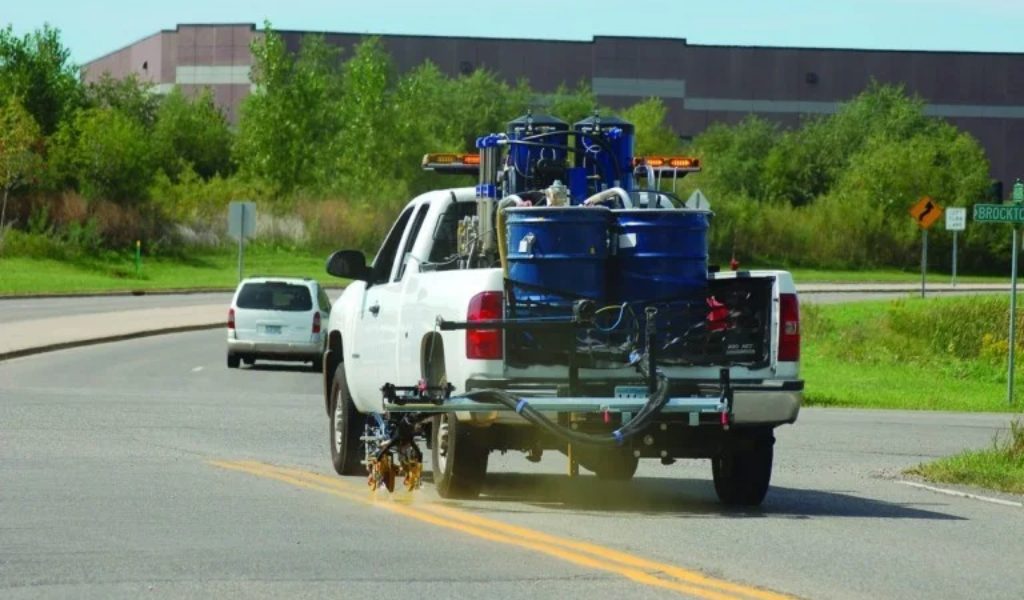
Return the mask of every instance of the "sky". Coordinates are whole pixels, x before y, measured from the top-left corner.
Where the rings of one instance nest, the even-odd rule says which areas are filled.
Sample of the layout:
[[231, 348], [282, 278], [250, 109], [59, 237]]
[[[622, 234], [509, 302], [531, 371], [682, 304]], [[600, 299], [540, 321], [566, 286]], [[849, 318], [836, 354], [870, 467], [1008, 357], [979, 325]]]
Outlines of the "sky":
[[18, 36], [32, 31], [47, 23], [59, 29], [75, 63], [85, 63], [163, 29], [173, 29], [178, 23], [262, 23], [268, 19], [278, 29], [366, 33], [588, 40], [597, 35], [685, 38], [690, 44], [1006, 52], [1024, 52], [1024, 0], [643, 0], [635, 2], [604, 0], [521, 0], [496, 2], [432, 0], [288, 0], [179, 0], [152, 2], [133, 0], [0, 0], [0, 26], [11, 25]]

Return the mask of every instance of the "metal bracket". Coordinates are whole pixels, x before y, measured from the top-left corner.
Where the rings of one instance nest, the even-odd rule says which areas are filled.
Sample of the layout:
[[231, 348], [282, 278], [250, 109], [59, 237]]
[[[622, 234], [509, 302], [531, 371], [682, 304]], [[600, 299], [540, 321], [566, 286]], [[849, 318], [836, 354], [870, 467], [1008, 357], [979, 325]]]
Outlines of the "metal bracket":
[[381, 389], [386, 404], [401, 406], [408, 404], [418, 404], [427, 403], [435, 405], [441, 405], [450, 398], [455, 389], [454, 385], [449, 383], [444, 386], [428, 386], [424, 380], [415, 386], [399, 386], [389, 383], [384, 384]]

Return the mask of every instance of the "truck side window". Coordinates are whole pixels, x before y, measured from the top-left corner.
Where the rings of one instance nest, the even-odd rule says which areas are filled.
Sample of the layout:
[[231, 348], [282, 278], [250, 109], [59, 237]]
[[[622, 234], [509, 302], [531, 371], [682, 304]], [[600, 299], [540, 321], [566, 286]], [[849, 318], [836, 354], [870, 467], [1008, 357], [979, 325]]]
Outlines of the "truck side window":
[[414, 219], [408, 235], [401, 255], [399, 268], [396, 274], [394, 281], [400, 281], [403, 277], [407, 262], [407, 257], [413, 248], [428, 211], [430, 205], [425, 203], [420, 206]]
[[437, 265], [436, 270], [443, 270], [447, 268], [454, 268], [458, 265], [452, 259], [457, 256], [458, 249], [457, 240], [458, 224], [466, 216], [475, 214], [476, 208], [475, 202], [453, 202], [447, 208], [438, 221], [433, 234], [433, 244], [428, 259], [430, 263]]
[[397, 251], [403, 234], [412, 212], [412, 206], [403, 211], [389, 232], [373, 263], [371, 283], [383, 283], [388, 281]]

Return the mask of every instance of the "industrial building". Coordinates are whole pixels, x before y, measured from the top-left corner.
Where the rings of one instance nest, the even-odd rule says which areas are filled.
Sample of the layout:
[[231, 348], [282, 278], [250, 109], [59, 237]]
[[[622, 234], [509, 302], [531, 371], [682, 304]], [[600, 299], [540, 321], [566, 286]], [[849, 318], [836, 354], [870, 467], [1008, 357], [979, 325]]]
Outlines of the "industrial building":
[[[1007, 186], [1022, 173], [1024, 126], [1024, 54], [691, 45], [684, 39], [597, 36], [589, 41], [569, 41], [399, 35], [381, 35], [381, 39], [401, 71], [430, 60], [450, 76], [486, 67], [511, 83], [525, 77], [537, 92], [550, 92], [563, 82], [571, 86], [582, 80], [589, 83], [602, 103], [617, 108], [650, 96], [662, 97], [669, 109], [669, 122], [682, 137], [693, 137], [715, 122], [735, 123], [752, 113], [789, 127], [798, 124], [802, 115], [832, 113], [840, 103], [862, 91], [872, 79], [886, 83], [901, 83], [928, 102], [927, 113], [944, 118], [975, 136], [986, 150], [992, 165], [992, 177]], [[252, 24], [184, 24], [162, 31], [83, 65], [83, 78], [92, 82], [106, 72], [118, 78], [135, 73], [163, 92], [178, 84], [187, 93], [203, 87], [212, 88], [217, 102], [233, 122], [237, 121], [240, 102], [250, 93], [251, 41], [262, 33]], [[304, 35], [322, 34], [328, 43], [347, 48], [363, 39], [363, 34], [322, 32], [280, 31], [289, 49], [297, 49]]]

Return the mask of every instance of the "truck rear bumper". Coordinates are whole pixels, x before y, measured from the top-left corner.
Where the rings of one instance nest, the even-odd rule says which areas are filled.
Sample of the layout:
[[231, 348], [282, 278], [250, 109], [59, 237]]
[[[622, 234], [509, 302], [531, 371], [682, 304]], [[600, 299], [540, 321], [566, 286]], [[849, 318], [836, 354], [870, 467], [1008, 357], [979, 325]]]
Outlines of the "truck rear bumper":
[[[803, 380], [768, 380], [764, 381], [737, 381], [733, 386], [733, 401], [730, 422], [736, 425], [779, 425], [796, 421], [802, 401]], [[467, 383], [467, 390], [504, 389], [522, 398], [537, 410], [548, 413], [636, 413], [648, 399], [643, 396], [592, 395], [571, 397], [557, 394], [557, 387], [547, 382], [532, 382], [501, 380], [472, 380]], [[680, 391], [674, 390], [662, 412], [666, 414], [688, 414], [691, 425], [705, 423], [727, 412], [727, 405], [712, 391], [718, 382], [675, 382]], [[496, 422], [529, 425], [506, 407], [478, 402], [456, 394], [440, 405], [418, 403], [386, 406], [387, 410], [399, 412], [447, 412], [456, 411], [460, 420], [470, 420], [480, 425]], [[678, 393], [684, 389], [692, 393]]]
[[321, 341], [305, 342], [274, 342], [228, 339], [228, 353], [235, 355], [247, 355], [284, 360], [309, 360], [319, 357], [322, 351], [322, 345]]

